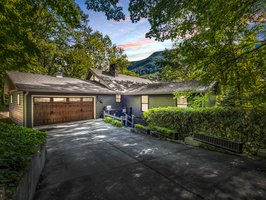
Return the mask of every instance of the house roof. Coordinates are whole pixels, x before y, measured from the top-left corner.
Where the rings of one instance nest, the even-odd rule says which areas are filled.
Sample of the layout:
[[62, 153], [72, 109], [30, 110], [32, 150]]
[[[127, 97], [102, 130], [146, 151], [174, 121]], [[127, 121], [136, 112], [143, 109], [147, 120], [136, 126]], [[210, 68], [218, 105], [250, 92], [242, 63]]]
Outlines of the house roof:
[[115, 94], [115, 92], [98, 83], [91, 81], [86, 81], [75, 78], [66, 78], [68, 77], [59, 78], [51, 76], [28, 73], [19, 72], [15, 71], [6, 71], [7, 77], [8, 77], [17, 90], [35, 92], [51, 92], [70, 93], [74, 93], [78, 94], [82, 93], [95, 94]]
[[195, 81], [170, 82], [154, 82], [148, 79], [147, 79], [120, 74], [115, 77], [101, 70], [95, 69], [90, 69], [90, 71], [100, 79], [100, 82], [104, 84], [111, 89], [117, 92], [120, 92], [125, 95], [131, 95], [154, 94], [171, 94], [174, 92], [183, 91], [204, 92], [208, 90], [214, 86], [214, 82], [210, 84], [206, 85], [202, 85], [199, 81], [193, 80]]
[[104, 83], [108, 88], [113, 90], [117, 92], [124, 93], [134, 90], [148, 84], [154, 83], [151, 80], [137, 77], [120, 74], [119, 75], [115, 77], [101, 70], [95, 69], [90, 69], [91, 72], [104, 82]]
[[200, 93], [201, 92], [205, 92], [210, 89], [214, 86], [215, 82], [212, 83], [207, 85], [203, 85], [198, 81], [194, 80], [195, 81], [170, 82], [165, 82], [148, 84], [134, 90], [132, 90], [126, 93], [126, 95], [133, 95], [152, 94], [170, 94], [174, 92], [180, 92], [187, 91], [191, 91]]

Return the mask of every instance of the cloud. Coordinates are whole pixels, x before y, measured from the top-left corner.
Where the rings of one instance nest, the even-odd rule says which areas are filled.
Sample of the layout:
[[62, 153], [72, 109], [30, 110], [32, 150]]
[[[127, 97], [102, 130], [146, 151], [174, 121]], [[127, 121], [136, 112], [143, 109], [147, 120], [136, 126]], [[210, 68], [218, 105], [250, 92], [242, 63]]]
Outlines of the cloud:
[[[125, 20], [116, 21], [114, 20], [111, 21], [112, 24], [123, 24], [128, 23], [126, 24], [132, 23], [131, 18], [130, 20], [130, 16], [125, 16]], [[145, 18], [141, 18], [137, 23], [141, 24], [148, 21], [147, 20], [146, 18]]]
[[124, 50], [131, 49], [137, 49], [146, 45], [154, 43], [154, 40], [145, 38], [146, 39], [142, 39], [138, 41], [125, 43], [125, 44], [118, 45], [118, 47], [124, 49]]

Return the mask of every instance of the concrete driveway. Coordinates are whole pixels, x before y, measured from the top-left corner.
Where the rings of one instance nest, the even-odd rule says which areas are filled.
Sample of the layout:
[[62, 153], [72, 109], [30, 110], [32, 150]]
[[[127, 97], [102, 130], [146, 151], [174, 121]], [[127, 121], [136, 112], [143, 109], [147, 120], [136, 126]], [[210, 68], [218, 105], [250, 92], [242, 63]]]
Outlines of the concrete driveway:
[[131, 200], [196, 199], [259, 199], [266, 199], [266, 163], [231, 155], [214, 152], [160, 140], [149, 136], [132, 133], [124, 128], [117, 128], [105, 123], [101, 120], [86, 121], [71, 123], [50, 127], [47, 144], [47, 161], [35, 195], [35, 200], [80, 200], [87, 199], [96, 200]]

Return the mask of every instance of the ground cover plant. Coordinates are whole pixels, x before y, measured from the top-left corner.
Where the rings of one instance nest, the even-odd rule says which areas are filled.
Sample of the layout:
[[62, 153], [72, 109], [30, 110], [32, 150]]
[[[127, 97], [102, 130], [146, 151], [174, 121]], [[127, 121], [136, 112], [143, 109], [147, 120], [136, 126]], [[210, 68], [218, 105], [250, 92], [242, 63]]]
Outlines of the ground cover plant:
[[110, 117], [105, 117], [104, 120], [106, 123], [111, 123], [112, 122], [112, 118]]
[[0, 185], [4, 186], [6, 193], [7, 198], [11, 198], [12, 194], [23, 175], [25, 169], [29, 163], [33, 155], [40, 150], [45, 143], [46, 137], [46, 133], [34, 129], [24, 128], [13, 124], [9, 124], [0, 122]]
[[122, 122], [118, 120], [114, 120], [113, 122], [113, 126], [119, 127], [123, 127], [123, 123]]

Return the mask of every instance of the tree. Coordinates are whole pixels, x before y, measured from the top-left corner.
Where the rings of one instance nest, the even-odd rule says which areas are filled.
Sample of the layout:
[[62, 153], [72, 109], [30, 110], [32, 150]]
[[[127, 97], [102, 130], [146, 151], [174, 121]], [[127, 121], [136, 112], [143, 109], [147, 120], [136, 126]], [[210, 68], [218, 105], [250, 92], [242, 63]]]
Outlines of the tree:
[[[207, 82], [215, 80], [219, 82], [221, 89], [221, 96], [222, 102], [229, 96], [233, 97], [233, 105], [244, 105], [257, 104], [261, 99], [265, 98], [265, 73], [266, 69], [265, 64], [266, 33], [265, 29], [266, 15], [266, 4], [265, 0], [204, 0], [200, 1], [172, 0], [131, 0], [129, 6], [130, 15], [132, 22], [137, 22], [142, 18], [147, 18], [151, 26], [150, 31], [145, 35], [148, 37], [153, 37], [159, 40], [171, 39], [176, 41], [175, 49], [178, 50], [172, 61], [175, 62], [177, 57], [182, 57], [182, 63], [185, 67], [189, 66], [189, 71], [195, 71], [198, 79]], [[97, 1], [100, 6], [96, 9], [92, 6], [87, 7], [99, 11], [107, 12], [108, 2], [118, 3], [116, 1]], [[86, 0], [87, 4], [92, 5], [88, 3], [95, 0]], [[114, 10], [119, 13], [121, 9]], [[265, 100], [259, 103], [265, 103]]]
[[1, 87], [0, 97], [3, 104], [3, 88], [5, 71], [10, 70], [29, 72], [52, 75], [57, 71], [61, 71], [67, 76], [81, 78], [85, 76], [89, 67], [93, 67], [102, 69], [106, 69], [111, 62], [117, 62], [124, 66], [128, 61], [122, 50], [117, 48], [112, 42], [108, 36], [104, 36], [98, 32], [94, 32], [88, 25], [88, 16], [83, 13], [77, 5], [74, 0], [40, 0], [36, 1], [22, 0], [4, 0], [0, 2], [0, 61], [1, 65], [0, 72], [0, 89]]
[[[34, 2], [26, 0], [2, 0], [0, 3], [0, 61], [1, 65], [0, 72], [0, 86], [3, 90], [3, 80], [6, 69], [7, 70], [32, 71], [40, 73], [44, 72], [46, 67], [51, 63], [50, 57], [53, 57], [56, 47], [53, 41], [61, 35], [61, 31], [68, 28], [76, 28], [79, 24], [81, 12], [80, 10], [73, 0], [61, 0], [53, 1], [39, 0]], [[2, 94], [3, 96], [3, 91], [2, 90], [0, 95], [3, 102]]]

